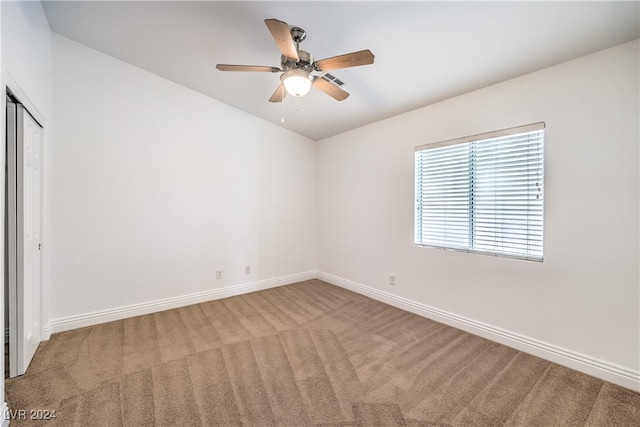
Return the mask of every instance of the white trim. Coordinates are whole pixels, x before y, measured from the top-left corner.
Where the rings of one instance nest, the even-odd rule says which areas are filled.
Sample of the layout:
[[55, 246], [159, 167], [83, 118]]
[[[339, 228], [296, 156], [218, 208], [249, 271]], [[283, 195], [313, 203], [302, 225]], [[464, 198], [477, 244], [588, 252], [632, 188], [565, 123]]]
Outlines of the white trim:
[[43, 341], [47, 341], [50, 339], [51, 335], [51, 326], [49, 322], [48, 321], [45, 323], [43, 323], [42, 336], [41, 334], [42, 340]]
[[199, 303], [243, 294], [312, 279], [317, 278], [315, 270], [253, 282], [230, 286], [222, 288], [143, 303], [65, 317], [51, 320], [49, 328], [51, 334], [122, 319], [161, 311]]
[[424, 317], [429, 318], [522, 351], [630, 389], [636, 391], [640, 391], [640, 371], [635, 370], [589, 356], [516, 333], [483, 323], [386, 292], [354, 282], [323, 272], [318, 272], [318, 279], [356, 292]]
[[50, 322], [49, 333], [55, 333], [170, 309], [217, 299], [229, 297], [317, 278], [333, 285], [339, 286], [419, 315], [457, 328], [576, 370], [635, 391], [640, 391], [640, 372], [519, 334], [461, 316], [383, 291], [319, 271], [309, 271], [250, 283], [235, 285], [223, 288], [138, 304], [62, 318], [54, 319]]
[[29, 112], [34, 119], [40, 124], [42, 128], [45, 128], [47, 121], [45, 117], [26, 94], [21, 87], [8, 70], [5, 70], [4, 75], [4, 83], [5, 95], [8, 88], [18, 100]]
[[2, 422], [0, 425], [0, 427], [8, 427], [10, 423], [9, 408], [7, 402], [3, 402], [1, 406], [0, 407], [0, 414], [2, 414], [1, 418]]

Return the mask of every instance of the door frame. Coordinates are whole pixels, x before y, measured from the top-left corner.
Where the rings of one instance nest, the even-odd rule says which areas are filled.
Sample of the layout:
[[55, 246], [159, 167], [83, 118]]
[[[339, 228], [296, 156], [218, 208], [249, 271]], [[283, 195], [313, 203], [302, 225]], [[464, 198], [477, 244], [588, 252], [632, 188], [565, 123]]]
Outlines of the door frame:
[[[8, 308], [8, 313], [4, 318], [9, 320], [5, 327], [8, 331], [9, 357], [9, 378], [17, 376], [17, 364], [10, 361], [18, 359], [18, 351], [19, 345], [18, 341], [17, 314], [17, 297], [12, 297], [12, 293], [17, 293], [17, 193], [16, 189], [17, 171], [17, 143], [17, 102], [11, 95], [9, 90], [7, 90], [5, 105], [6, 109], [5, 127], [6, 131], [5, 146], [5, 194], [4, 198], [5, 206], [4, 210], [5, 220], [4, 250], [6, 251], [4, 256], [5, 266], [5, 307]], [[15, 122], [16, 126], [9, 126], [10, 121]], [[9, 108], [10, 103], [14, 104], [13, 108]], [[16, 212], [13, 216], [10, 212]]]
[[[40, 204], [41, 242], [46, 241], [45, 232], [45, 212], [48, 208], [48, 199], [46, 195], [48, 192], [44, 187], [47, 180], [45, 174], [49, 168], [44, 166], [48, 161], [49, 152], [45, 148], [46, 142], [45, 121], [42, 115], [17, 84], [8, 72], [5, 72], [5, 79], [7, 83], [4, 88], [5, 102], [3, 106], [4, 109], [11, 98], [16, 104], [21, 104], [27, 114], [31, 116], [42, 129], [41, 150], [41, 185]], [[49, 340], [50, 328], [48, 316], [48, 305], [44, 303], [48, 298], [47, 286], [45, 286], [45, 277], [49, 275], [44, 272], [49, 263], [45, 261], [45, 250], [40, 253], [41, 268], [40, 275], [40, 332], [41, 341]], [[20, 346], [17, 340], [24, 340], [24, 334], [17, 333], [23, 329], [16, 322], [18, 314], [18, 307], [10, 302], [6, 300], [4, 309], [8, 308], [9, 325], [4, 325], [9, 327], [9, 355], [14, 361], [18, 361], [18, 352], [20, 348], [24, 348], [24, 342]], [[5, 277], [13, 274], [14, 280], [17, 275], [15, 260], [8, 260], [10, 254], [5, 254], [4, 259], [9, 265], [5, 264]], [[17, 232], [18, 221], [11, 221], [9, 216], [4, 222], [13, 222], [8, 227], [13, 227], [13, 231], [7, 228], [7, 233], [13, 233], [15, 239]], [[12, 376], [17, 374], [17, 364], [14, 363], [9, 372]], [[5, 149], [5, 168], [9, 166], [9, 153]], [[4, 235], [4, 249], [7, 250], [9, 235]], [[6, 216], [10, 206], [5, 206], [3, 211]], [[6, 182], [2, 189], [7, 189], [10, 182]], [[4, 201], [7, 202], [10, 194], [5, 194]], [[5, 148], [7, 148], [7, 142], [5, 138]], [[16, 150], [12, 155], [17, 156]], [[16, 133], [20, 132], [16, 128]], [[4, 176], [8, 181], [8, 176]]]

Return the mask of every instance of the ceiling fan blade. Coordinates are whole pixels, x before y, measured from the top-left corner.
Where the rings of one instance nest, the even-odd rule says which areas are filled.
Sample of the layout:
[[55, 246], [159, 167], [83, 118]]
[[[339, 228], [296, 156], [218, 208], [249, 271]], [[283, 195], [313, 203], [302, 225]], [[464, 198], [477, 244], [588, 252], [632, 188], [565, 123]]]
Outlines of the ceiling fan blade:
[[286, 91], [283, 85], [281, 83], [269, 100], [269, 102], [275, 103], [280, 102], [282, 102], [284, 98], [286, 95]]
[[299, 60], [299, 58], [295, 44], [292, 38], [288, 24], [276, 19], [265, 19], [265, 23], [272, 35], [281, 52], [284, 56], [292, 59]]
[[217, 64], [216, 68], [221, 71], [238, 71], [261, 72], [270, 72], [274, 73], [283, 71], [276, 67], [266, 66], [237, 65], [223, 64]]
[[316, 61], [314, 63], [318, 71], [327, 71], [337, 69], [352, 67], [371, 64], [374, 62], [374, 55], [369, 49], [337, 56]]
[[336, 85], [327, 81], [321, 77], [316, 77], [313, 82], [313, 86], [319, 89], [325, 93], [332, 97], [338, 101], [342, 101], [346, 99], [350, 94], [340, 88]]

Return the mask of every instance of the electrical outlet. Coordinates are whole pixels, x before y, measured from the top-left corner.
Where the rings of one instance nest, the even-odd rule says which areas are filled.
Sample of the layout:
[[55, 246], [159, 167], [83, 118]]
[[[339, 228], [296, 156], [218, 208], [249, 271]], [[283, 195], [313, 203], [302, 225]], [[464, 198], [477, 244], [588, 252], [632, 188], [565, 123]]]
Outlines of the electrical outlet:
[[389, 284], [395, 286], [396, 284], [396, 278], [394, 274], [389, 274]]
[[221, 270], [216, 270], [216, 279], [222, 279], [223, 277], [223, 271]]
[[246, 267], [245, 265], [245, 274], [251, 274], [251, 266], [247, 265]]

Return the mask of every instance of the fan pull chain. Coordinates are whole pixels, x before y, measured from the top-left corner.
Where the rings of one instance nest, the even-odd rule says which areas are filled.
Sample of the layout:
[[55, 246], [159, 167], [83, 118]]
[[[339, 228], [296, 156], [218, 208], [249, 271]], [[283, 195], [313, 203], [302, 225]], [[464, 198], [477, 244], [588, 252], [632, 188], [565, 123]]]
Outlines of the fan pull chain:
[[284, 115], [284, 110], [285, 94], [285, 90], [284, 86], [281, 86], [282, 92], [281, 111], [281, 123], [283, 123], [285, 122]]

